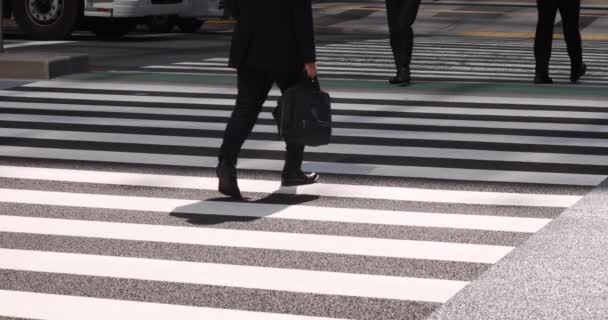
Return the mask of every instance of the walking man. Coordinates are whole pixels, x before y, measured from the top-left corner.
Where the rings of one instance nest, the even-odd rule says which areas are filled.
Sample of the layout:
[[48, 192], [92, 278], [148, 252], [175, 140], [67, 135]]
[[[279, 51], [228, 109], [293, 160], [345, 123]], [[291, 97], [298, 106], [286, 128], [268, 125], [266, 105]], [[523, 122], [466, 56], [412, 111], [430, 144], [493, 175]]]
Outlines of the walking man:
[[568, 52], [571, 62], [571, 72], [570, 79], [572, 83], [576, 83], [586, 72], [587, 68], [583, 61], [581, 38], [579, 27], [580, 7], [580, 0], [537, 0], [538, 18], [538, 22], [536, 31], [535, 46], [536, 72], [534, 82], [537, 84], [552, 84], [553, 82], [549, 75], [549, 64], [551, 56], [552, 44], [555, 20], [558, 9], [562, 20], [564, 36], [567, 44]]
[[[237, 22], [233, 34], [230, 55], [229, 66], [237, 69], [237, 95], [236, 106], [228, 122], [219, 154], [219, 162], [216, 171], [219, 181], [219, 192], [235, 198], [242, 198], [237, 182], [236, 164], [238, 156], [244, 142], [251, 132], [270, 90], [275, 82], [282, 92], [297, 83], [305, 77], [316, 77], [317, 72], [311, 0], [228, 0], [228, 5]], [[317, 173], [303, 173], [301, 169], [304, 150], [304, 145], [287, 144], [285, 161], [281, 180], [283, 186], [291, 186], [315, 183], [318, 179]]]
[[411, 80], [410, 64], [412, 57], [414, 35], [412, 26], [416, 20], [421, 0], [386, 0], [386, 4], [390, 38], [390, 42], [392, 49], [397, 73], [395, 77], [388, 80], [392, 84], [408, 85]]

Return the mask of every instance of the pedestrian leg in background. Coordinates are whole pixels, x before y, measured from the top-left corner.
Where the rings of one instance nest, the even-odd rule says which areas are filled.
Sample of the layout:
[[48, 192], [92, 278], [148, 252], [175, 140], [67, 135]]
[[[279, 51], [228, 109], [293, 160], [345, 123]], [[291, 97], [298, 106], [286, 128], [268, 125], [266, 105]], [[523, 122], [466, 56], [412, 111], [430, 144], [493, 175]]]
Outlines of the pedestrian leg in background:
[[419, 8], [421, 1], [419, 0], [407, 0], [402, 8], [401, 12], [400, 21], [400, 28], [401, 28], [404, 40], [404, 44], [403, 63], [402, 68], [404, 69], [403, 73], [407, 74], [406, 78], [409, 83], [410, 77], [410, 66], [412, 58], [414, 43], [414, 36], [413, 25], [415, 21], [418, 14]]
[[239, 154], [243, 144], [251, 132], [256, 122], [263, 105], [273, 84], [272, 80], [266, 72], [258, 72], [244, 68], [238, 69], [237, 82], [238, 94], [235, 108], [232, 113], [227, 125], [219, 155], [219, 162], [216, 172], [219, 179], [219, 191], [223, 194], [236, 198], [241, 198], [240, 190], [237, 182], [236, 165]]
[[568, 52], [571, 62], [571, 74], [570, 78], [573, 83], [577, 82], [586, 72], [587, 68], [583, 61], [582, 44], [579, 25], [580, 15], [580, 0], [560, 0], [559, 8], [560, 14], [562, 18], [563, 32], [567, 44]]
[[410, 65], [412, 56], [413, 49], [414, 35], [412, 27], [416, 19], [420, 4], [420, 0], [386, 0], [387, 14], [390, 37], [390, 41], [394, 58], [397, 75], [388, 81], [392, 84], [399, 84], [406, 85], [410, 83], [411, 79]]
[[553, 82], [549, 75], [549, 64], [551, 56], [553, 35], [555, 20], [558, 8], [558, 0], [537, 0], [538, 19], [535, 40], [534, 51], [536, 62], [536, 69], [534, 82], [537, 84], [552, 84]]
[[4, 38], [3, 27], [4, 9], [3, 11], [4, 5], [4, 1], [2, 0], [0, 0], [0, 53], [4, 53]]
[[387, 16], [388, 20], [390, 43], [393, 54], [396, 71], [398, 72], [403, 64], [402, 58], [404, 49], [403, 45], [402, 36], [400, 33], [399, 22], [399, 17], [401, 10], [403, 0], [386, 0]]

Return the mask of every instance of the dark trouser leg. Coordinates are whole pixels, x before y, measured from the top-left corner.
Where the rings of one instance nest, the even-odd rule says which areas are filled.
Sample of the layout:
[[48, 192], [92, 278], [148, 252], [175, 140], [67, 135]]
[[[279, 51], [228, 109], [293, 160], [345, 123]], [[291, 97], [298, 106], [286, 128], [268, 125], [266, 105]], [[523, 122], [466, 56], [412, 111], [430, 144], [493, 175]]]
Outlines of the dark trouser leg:
[[[290, 172], [294, 172], [300, 170], [303, 161], [305, 145], [292, 144], [288, 143], [286, 146], [286, 153], [285, 162], [283, 170], [284, 173]], [[282, 92], [286, 90], [296, 84], [305, 77], [303, 71], [296, 71], [298, 72], [285, 73], [279, 74], [275, 76], [275, 80], [278, 86]]]
[[408, 68], [411, 62], [413, 49], [414, 35], [412, 27], [416, 19], [419, 9], [421, 0], [386, 0], [387, 12], [389, 26], [390, 40], [396, 67], [398, 71], [403, 68]]
[[553, 34], [556, 12], [557, 14], [557, 0], [537, 0], [538, 18], [535, 41], [534, 50], [536, 62], [536, 74], [548, 74], [552, 46]]
[[403, 57], [402, 67], [409, 68], [412, 58], [413, 49], [414, 43], [414, 38], [413, 25], [417, 17], [421, 0], [405, 0], [403, 5], [401, 9], [400, 20], [400, 27], [404, 42]]
[[301, 170], [302, 162], [303, 162], [305, 146], [296, 144], [286, 144], [286, 152], [285, 163], [283, 168], [283, 172], [286, 173], [291, 172], [295, 172]]
[[237, 158], [244, 142], [251, 132], [269, 92], [272, 86], [273, 82], [266, 73], [243, 68], [238, 70], [238, 91], [236, 105], [228, 122], [224, 135], [222, 144], [218, 158], [232, 164], [236, 164]]
[[393, 54], [396, 69], [399, 71], [402, 67], [404, 63], [403, 59], [404, 51], [404, 44], [403, 36], [401, 32], [399, 21], [403, 0], [386, 0], [387, 15], [388, 21], [389, 30], [390, 38], [390, 42]]
[[566, 41], [569, 55], [571, 60], [572, 68], [576, 70], [582, 66], [583, 60], [581, 37], [579, 28], [580, 6], [580, 0], [560, 0], [559, 9], [562, 20], [564, 37]]
[[395, 67], [398, 72], [401, 69], [404, 64], [403, 59], [404, 53], [403, 55], [404, 50], [403, 41], [403, 36], [396, 32], [390, 34], [390, 41], [394, 59]]

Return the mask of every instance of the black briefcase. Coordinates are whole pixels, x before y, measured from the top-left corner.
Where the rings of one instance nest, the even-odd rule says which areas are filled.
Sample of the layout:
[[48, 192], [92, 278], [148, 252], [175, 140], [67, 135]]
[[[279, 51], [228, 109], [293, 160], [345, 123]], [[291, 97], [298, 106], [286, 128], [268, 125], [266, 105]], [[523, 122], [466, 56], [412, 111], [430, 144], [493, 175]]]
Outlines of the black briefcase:
[[317, 79], [307, 79], [284, 91], [283, 95], [279, 98], [277, 108], [274, 110], [273, 115], [278, 124], [279, 132], [279, 137], [289, 143], [311, 146], [315, 146], [326, 145], [330, 143], [331, 133], [331, 103], [329, 94], [321, 90]]

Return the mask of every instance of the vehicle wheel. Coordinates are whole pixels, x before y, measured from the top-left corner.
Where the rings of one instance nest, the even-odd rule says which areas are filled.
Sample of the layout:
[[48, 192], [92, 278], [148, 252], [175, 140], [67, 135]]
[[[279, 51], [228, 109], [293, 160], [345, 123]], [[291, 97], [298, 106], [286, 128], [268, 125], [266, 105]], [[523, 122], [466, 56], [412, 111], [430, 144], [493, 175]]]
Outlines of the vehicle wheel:
[[160, 33], [167, 33], [172, 31], [175, 26], [175, 17], [171, 16], [152, 16], [146, 18], [145, 23], [148, 28], [151, 32]]
[[21, 30], [25, 32], [28, 37], [39, 40], [50, 40], [65, 39], [73, 30], [79, 18], [82, 14], [82, 0], [12, 0], [13, 14]]
[[136, 26], [136, 21], [131, 19], [122, 19], [102, 18], [98, 18], [90, 21], [90, 26], [92, 31], [100, 38], [106, 40], [116, 40], [121, 38], [128, 33], [133, 30]]
[[178, 20], [177, 24], [181, 31], [187, 33], [194, 33], [200, 30], [204, 23], [204, 21], [199, 20], [195, 18], [182, 18]]

